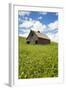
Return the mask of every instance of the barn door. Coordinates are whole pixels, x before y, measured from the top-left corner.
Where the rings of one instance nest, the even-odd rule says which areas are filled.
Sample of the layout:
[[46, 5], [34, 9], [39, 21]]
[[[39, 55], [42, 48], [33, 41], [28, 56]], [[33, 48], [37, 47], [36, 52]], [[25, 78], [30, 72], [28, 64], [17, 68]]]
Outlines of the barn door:
[[36, 40], [35, 43], [36, 44], [39, 42]]

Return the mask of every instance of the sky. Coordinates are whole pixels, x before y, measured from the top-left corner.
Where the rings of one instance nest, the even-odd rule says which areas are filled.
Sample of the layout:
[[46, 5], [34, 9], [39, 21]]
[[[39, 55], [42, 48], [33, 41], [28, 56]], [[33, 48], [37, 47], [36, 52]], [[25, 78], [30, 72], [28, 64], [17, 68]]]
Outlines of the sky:
[[58, 42], [58, 13], [56, 12], [45, 12], [31, 11], [18, 11], [18, 30], [19, 36], [26, 37], [29, 35], [30, 31], [30, 30], [39, 31], [42, 33], [47, 35], [51, 40], [52, 41]]

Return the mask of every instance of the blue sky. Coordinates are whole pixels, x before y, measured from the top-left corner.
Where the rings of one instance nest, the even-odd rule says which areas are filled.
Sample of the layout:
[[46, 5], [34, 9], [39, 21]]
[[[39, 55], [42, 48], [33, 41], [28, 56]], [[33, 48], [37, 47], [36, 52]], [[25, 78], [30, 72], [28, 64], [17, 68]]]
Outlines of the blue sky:
[[18, 31], [20, 36], [22, 36], [27, 37], [30, 31], [31, 30], [40, 31], [40, 32], [45, 34], [48, 35], [49, 38], [53, 41], [59, 42], [58, 41], [58, 13], [56, 12], [44, 12], [30, 11], [19, 11], [18, 14]]

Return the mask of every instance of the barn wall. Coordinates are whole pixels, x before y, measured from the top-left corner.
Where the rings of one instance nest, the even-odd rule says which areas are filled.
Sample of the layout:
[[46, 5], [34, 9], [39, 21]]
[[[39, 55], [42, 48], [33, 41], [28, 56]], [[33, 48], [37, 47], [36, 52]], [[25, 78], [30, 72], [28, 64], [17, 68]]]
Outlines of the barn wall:
[[27, 38], [27, 41], [38, 44], [49, 44], [50, 42], [50, 40], [48, 39], [40, 38], [39, 39], [33, 31], [32, 30]]
[[49, 44], [50, 42], [50, 40], [46, 39], [39, 38], [38, 41], [39, 44]]
[[27, 39], [27, 41], [34, 42], [39, 39], [37, 37], [34, 33], [32, 37], [31, 35], [31, 33]]

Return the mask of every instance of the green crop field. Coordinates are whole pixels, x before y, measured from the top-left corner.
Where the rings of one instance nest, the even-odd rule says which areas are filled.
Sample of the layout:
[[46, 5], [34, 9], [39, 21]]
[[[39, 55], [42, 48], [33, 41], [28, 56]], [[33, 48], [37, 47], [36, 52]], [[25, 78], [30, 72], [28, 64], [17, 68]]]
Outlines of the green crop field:
[[18, 68], [18, 77], [19, 79], [34, 78], [39, 78], [54, 77], [58, 77], [58, 44], [56, 43], [51, 42], [50, 44], [46, 45], [31, 44], [27, 44], [26, 41], [26, 39], [21, 37], [19, 37], [19, 45], [18, 50], [19, 48], [19, 53]]

